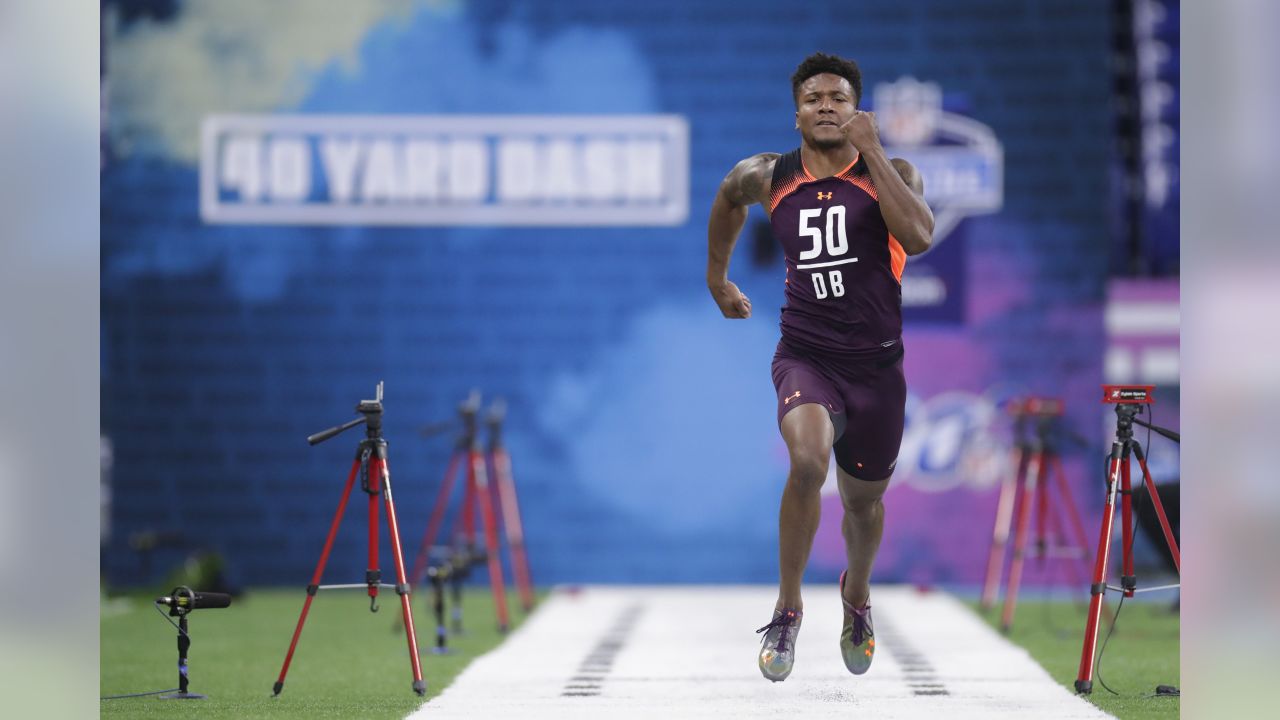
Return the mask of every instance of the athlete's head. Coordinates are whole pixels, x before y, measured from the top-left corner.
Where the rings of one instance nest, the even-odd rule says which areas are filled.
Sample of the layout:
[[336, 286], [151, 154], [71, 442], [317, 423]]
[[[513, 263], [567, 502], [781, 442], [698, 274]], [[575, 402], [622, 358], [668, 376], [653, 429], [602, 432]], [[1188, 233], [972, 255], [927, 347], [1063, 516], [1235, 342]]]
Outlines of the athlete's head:
[[861, 72], [855, 62], [833, 55], [815, 53], [804, 60], [792, 76], [793, 97], [796, 104], [796, 125], [805, 141], [815, 147], [836, 147], [847, 142], [841, 127], [856, 111], [862, 92]]

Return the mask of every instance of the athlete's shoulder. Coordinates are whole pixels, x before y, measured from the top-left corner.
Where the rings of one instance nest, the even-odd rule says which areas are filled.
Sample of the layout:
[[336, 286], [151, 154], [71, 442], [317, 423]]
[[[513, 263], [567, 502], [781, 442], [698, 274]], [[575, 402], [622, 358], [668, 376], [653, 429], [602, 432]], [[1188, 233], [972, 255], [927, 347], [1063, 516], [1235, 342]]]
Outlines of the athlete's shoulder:
[[779, 153], [765, 152], [745, 158], [738, 162], [721, 184], [721, 190], [729, 200], [738, 205], [748, 205], [766, 202], [769, 197], [772, 178], [776, 164], [781, 156]]
[[775, 207], [787, 196], [793, 192], [803, 183], [814, 181], [805, 169], [802, 161], [800, 147], [777, 158], [773, 168], [770, 187], [769, 208]]
[[779, 155], [773, 167], [772, 172], [773, 178], [775, 182], [787, 179], [796, 174], [804, 174], [804, 169], [801, 157], [801, 151], [799, 147], [785, 154]]

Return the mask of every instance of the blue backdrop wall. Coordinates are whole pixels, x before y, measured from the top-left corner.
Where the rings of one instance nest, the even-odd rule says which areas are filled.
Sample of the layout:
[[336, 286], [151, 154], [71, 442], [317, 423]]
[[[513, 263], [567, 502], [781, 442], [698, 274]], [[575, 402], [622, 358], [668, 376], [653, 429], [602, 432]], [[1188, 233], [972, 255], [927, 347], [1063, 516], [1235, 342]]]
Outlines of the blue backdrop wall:
[[[455, 2], [349, 3], [334, 16], [293, 3], [177, 3], [156, 15], [119, 2], [106, 35], [107, 122], [102, 189], [102, 428], [114, 448], [105, 572], [118, 583], [148, 582], [128, 537], [141, 529], [179, 530], [224, 554], [240, 582], [305, 584], [338, 500], [356, 437], [307, 448], [305, 435], [345, 420], [380, 379], [386, 382], [386, 430], [405, 545], [415, 548], [452, 445], [450, 437], [421, 438], [422, 425], [447, 418], [471, 388], [508, 399], [508, 433], [537, 581], [771, 581], [775, 576], [776, 506], [787, 467], [774, 424], [769, 368], [782, 289], [782, 259], [754, 239], [762, 215], [755, 209], [730, 273], [753, 298], [757, 317], [746, 323], [723, 322], [705, 290], [705, 218], [718, 182], [736, 161], [755, 152], [795, 148], [789, 76], [803, 56], [820, 49], [859, 61], [868, 88], [907, 75], [941, 86], [946, 109], [989, 125], [1004, 147], [1004, 194], [1001, 212], [967, 219], [953, 233], [970, 296], [957, 321], [907, 320], [921, 347], [956, 337], [984, 350], [983, 378], [956, 380], [978, 393], [1002, 380], [1030, 390], [1097, 386], [1101, 351], [1100, 306], [1107, 262], [1108, 2], [1066, 1], [792, 3], [746, 1], [609, 3], [570, 0], [552, 3]], [[690, 131], [688, 219], [670, 227], [392, 227], [208, 224], [199, 215], [199, 132], [205, 115], [230, 112], [404, 114], [671, 114], [685, 117]], [[362, 578], [365, 520], [358, 505], [341, 532], [329, 575]], [[945, 358], [916, 358], [908, 372], [929, 375], [922, 400], [947, 390]], [[891, 562], [882, 579], [920, 577]], [[934, 568], [931, 579], [960, 578]], [[967, 491], [991, 497], [980, 482]]]

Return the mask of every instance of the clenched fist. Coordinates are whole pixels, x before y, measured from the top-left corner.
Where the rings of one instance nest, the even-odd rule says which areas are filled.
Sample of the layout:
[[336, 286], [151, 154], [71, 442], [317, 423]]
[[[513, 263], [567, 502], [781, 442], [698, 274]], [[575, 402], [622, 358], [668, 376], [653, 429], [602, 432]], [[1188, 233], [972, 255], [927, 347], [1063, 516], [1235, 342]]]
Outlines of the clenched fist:
[[860, 111], [855, 111], [854, 115], [842, 127], [846, 137], [860, 153], [869, 151], [880, 144], [874, 112]]
[[726, 280], [722, 283], [709, 286], [710, 292], [725, 318], [736, 319], [743, 319], [751, 317], [751, 303], [748, 297], [732, 282]]

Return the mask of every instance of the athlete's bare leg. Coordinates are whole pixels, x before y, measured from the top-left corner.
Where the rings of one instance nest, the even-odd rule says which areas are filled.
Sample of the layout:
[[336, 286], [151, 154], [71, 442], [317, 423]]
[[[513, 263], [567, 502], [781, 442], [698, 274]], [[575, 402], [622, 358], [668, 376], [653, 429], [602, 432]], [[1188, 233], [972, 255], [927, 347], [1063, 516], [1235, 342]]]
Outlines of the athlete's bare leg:
[[845, 541], [848, 567], [844, 588], [844, 598], [856, 608], [864, 607], [869, 600], [869, 581], [874, 560], [880, 544], [883, 531], [884, 515], [883, 495], [888, 486], [890, 478], [874, 481], [862, 480], [848, 474], [837, 466], [837, 479], [843, 507], [842, 532]]
[[820, 491], [827, 475], [834, 435], [834, 428], [826, 408], [816, 403], [806, 403], [790, 411], [782, 418], [781, 431], [790, 455], [790, 471], [783, 494], [779, 517], [779, 551], [780, 585], [776, 609], [788, 608], [803, 609], [800, 591], [802, 578], [819, 523], [821, 510]]

